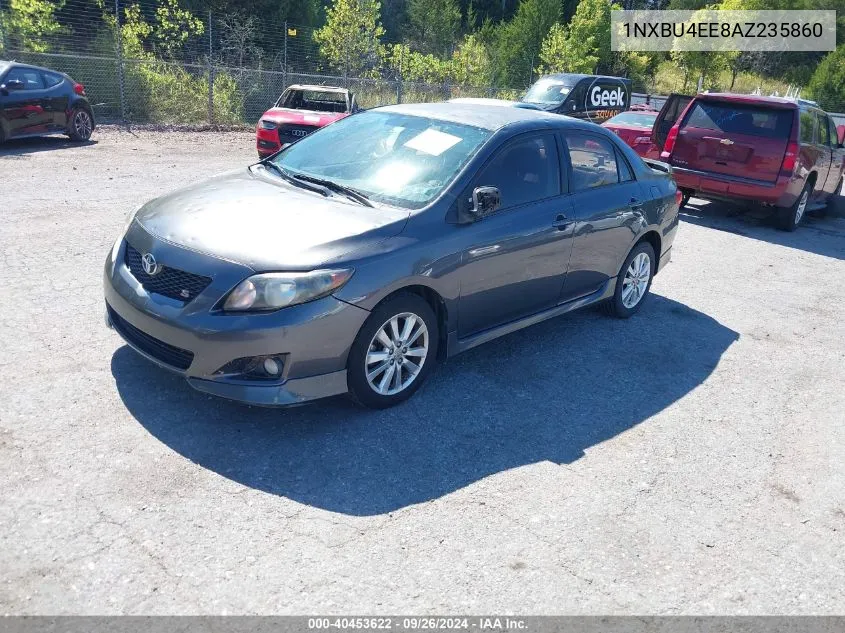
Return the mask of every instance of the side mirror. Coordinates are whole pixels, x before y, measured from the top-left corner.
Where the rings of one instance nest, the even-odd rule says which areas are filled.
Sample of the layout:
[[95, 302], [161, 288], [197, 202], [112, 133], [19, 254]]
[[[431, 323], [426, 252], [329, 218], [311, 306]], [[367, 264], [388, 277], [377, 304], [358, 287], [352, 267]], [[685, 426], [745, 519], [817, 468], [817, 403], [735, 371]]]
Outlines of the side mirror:
[[481, 219], [495, 212], [500, 206], [500, 193], [498, 188], [490, 186], [481, 186], [474, 189], [472, 195], [473, 206], [470, 214], [476, 219]]

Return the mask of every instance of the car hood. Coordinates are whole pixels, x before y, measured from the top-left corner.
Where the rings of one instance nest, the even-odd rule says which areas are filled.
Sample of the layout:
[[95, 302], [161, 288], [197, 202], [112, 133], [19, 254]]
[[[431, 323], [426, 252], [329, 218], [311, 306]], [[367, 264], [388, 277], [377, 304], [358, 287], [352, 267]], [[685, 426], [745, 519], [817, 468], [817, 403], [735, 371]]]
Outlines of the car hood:
[[348, 113], [329, 113], [316, 111], [280, 108], [271, 108], [263, 114], [262, 119], [279, 123], [291, 123], [321, 127], [348, 116]]
[[148, 202], [139, 209], [135, 217], [145, 230], [162, 240], [196, 251], [249, 266], [257, 271], [313, 269], [398, 234], [409, 217], [409, 211], [391, 207], [366, 207], [339, 195], [328, 198], [285, 182], [260, 167], [254, 166], [219, 175]]

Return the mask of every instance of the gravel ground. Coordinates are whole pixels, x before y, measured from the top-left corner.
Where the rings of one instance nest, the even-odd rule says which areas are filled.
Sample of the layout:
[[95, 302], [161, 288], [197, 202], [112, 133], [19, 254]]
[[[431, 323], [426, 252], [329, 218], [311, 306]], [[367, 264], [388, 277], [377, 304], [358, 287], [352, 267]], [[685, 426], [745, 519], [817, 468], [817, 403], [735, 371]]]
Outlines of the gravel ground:
[[762, 218], [694, 200], [682, 223], [672, 263], [654, 282], [654, 296], [633, 321], [615, 321], [590, 310], [544, 323], [476, 349], [444, 364], [410, 403], [386, 412], [360, 411], [342, 398], [287, 411], [252, 409], [203, 396], [140, 358], [103, 325], [101, 265], [130, 208], [154, 196], [254, 159], [250, 133], [101, 132], [86, 147], [55, 140], [19, 141], [0, 150], [3, 189], [0, 284], [3, 315], [0, 345], [0, 613], [479, 613], [840, 614], [845, 611], [845, 324], [845, 219], [813, 219], [792, 235], [774, 230]]

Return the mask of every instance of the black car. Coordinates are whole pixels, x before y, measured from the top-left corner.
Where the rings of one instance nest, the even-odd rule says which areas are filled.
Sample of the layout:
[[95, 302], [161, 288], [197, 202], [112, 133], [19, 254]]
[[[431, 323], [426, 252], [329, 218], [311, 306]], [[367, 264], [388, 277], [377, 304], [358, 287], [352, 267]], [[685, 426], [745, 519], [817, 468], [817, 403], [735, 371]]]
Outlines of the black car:
[[591, 121], [595, 123], [601, 123], [630, 108], [631, 104], [632, 84], [631, 79], [609, 76], [564, 73], [544, 76], [537, 80], [528, 90], [521, 100], [524, 104], [529, 104], [543, 110]]
[[64, 74], [53, 70], [25, 64], [0, 60], [0, 143], [8, 139], [49, 134], [65, 134], [75, 141], [88, 141], [95, 126], [94, 115], [83, 86]]

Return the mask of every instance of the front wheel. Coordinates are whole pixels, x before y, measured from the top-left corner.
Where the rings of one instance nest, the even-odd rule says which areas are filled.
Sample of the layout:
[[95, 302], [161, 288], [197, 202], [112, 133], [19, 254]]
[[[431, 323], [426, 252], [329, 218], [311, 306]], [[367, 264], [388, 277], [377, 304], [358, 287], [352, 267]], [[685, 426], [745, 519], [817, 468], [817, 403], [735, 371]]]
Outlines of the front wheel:
[[436, 362], [439, 333], [437, 319], [429, 304], [419, 296], [411, 294], [401, 294], [386, 301], [374, 310], [358, 334], [350, 350], [347, 366], [347, 382], [350, 395], [359, 403], [367, 407], [381, 409], [396, 405], [410, 398], [426, 379]]
[[656, 267], [656, 259], [653, 247], [647, 242], [640, 242], [631, 251], [625, 261], [617, 278], [616, 287], [614, 295], [606, 304], [607, 313], [618, 318], [628, 318], [637, 312], [644, 302], [649, 291]]
[[84, 142], [90, 139], [93, 129], [93, 120], [90, 114], [84, 109], [76, 109], [72, 111], [68, 132], [70, 139], [77, 142]]

